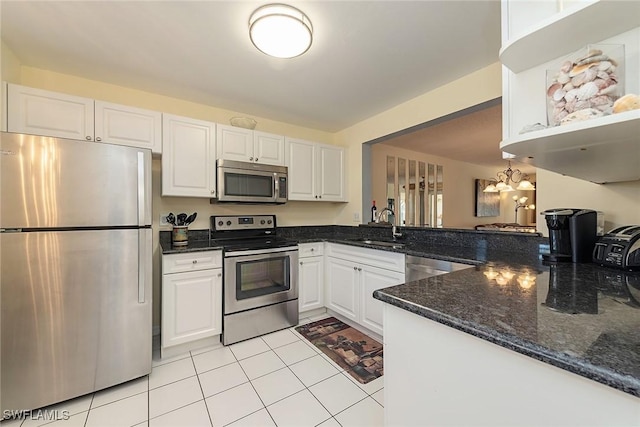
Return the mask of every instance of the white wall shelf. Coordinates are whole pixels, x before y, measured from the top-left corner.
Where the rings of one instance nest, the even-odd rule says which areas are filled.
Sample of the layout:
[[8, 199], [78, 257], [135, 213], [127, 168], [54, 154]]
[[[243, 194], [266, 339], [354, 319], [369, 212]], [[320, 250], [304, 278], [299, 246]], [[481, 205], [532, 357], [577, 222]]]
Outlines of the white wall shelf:
[[572, 9], [561, 12], [531, 27], [528, 31], [504, 44], [499, 55], [501, 62], [515, 74], [575, 51], [588, 44], [595, 43], [637, 27], [640, 19], [640, 1], [623, 1], [597, 0], [590, 2], [578, 9]]
[[603, 117], [523, 134], [502, 141], [500, 148], [504, 151], [514, 155], [522, 161], [544, 169], [558, 172], [570, 176], [598, 183], [618, 182], [640, 180], [640, 109]]

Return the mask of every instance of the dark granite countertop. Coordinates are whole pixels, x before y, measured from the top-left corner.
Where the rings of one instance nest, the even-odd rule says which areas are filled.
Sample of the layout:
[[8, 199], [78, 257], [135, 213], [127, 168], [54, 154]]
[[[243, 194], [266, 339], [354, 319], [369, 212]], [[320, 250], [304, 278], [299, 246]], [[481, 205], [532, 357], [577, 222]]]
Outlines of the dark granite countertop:
[[[402, 248], [383, 247], [358, 241], [366, 237], [375, 240], [390, 240], [390, 229], [382, 227], [311, 226], [307, 227], [282, 227], [277, 230], [279, 235], [302, 243], [324, 241], [471, 264], [476, 267], [374, 291], [374, 298], [427, 318], [636, 396], [640, 397], [640, 272], [626, 272], [600, 267], [590, 263], [575, 264], [543, 265], [540, 254], [548, 249], [546, 238], [525, 233], [483, 232], [464, 230], [420, 229], [403, 228]], [[206, 229], [190, 234], [189, 246], [182, 248], [171, 247], [171, 232], [160, 232], [162, 254], [221, 249], [208, 243]]]

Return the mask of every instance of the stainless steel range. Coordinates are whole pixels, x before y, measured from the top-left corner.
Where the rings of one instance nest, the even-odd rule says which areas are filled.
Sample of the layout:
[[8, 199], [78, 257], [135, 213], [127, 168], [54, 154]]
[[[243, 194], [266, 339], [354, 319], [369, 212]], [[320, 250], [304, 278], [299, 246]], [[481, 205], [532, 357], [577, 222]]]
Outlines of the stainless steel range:
[[223, 345], [230, 344], [296, 325], [298, 321], [298, 251], [297, 242], [279, 238], [276, 234], [276, 215], [255, 215], [251, 216], [211, 216], [211, 243], [223, 246], [224, 270]]

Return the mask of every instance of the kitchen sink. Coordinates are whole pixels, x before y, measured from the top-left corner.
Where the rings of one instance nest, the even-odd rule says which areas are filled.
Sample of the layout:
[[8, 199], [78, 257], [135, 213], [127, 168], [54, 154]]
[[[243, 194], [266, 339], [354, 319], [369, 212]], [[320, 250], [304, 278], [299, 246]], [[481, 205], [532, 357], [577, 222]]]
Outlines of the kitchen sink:
[[355, 241], [367, 244], [386, 247], [397, 248], [403, 248], [405, 244], [395, 242], [383, 241], [367, 239], [359, 239], [357, 240], [353, 240]]

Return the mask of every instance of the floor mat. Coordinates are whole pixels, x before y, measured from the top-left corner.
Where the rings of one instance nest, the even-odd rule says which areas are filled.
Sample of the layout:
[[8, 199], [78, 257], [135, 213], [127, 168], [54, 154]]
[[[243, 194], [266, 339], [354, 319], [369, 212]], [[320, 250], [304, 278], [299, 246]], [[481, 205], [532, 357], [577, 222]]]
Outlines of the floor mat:
[[309, 341], [317, 347], [358, 381], [365, 384], [383, 375], [383, 345], [372, 338], [355, 329], [333, 317], [314, 322], [294, 328]]

